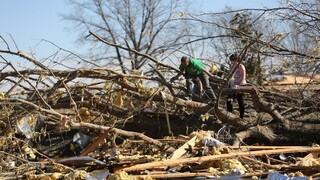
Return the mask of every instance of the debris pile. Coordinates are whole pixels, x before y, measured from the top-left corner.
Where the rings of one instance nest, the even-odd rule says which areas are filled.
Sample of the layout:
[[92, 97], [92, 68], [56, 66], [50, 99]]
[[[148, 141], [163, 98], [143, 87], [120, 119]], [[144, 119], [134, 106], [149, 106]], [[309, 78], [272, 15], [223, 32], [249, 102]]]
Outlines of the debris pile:
[[[21, 51], [14, 52], [8, 47], [0, 52], [3, 64], [0, 76], [1, 87], [0, 98], [0, 175], [2, 179], [154, 179], [202, 177], [220, 177], [224, 176], [256, 178], [281, 175], [311, 177], [319, 177], [319, 147], [310, 144], [319, 144], [320, 114], [319, 97], [308, 99], [297, 99], [262, 89], [255, 86], [247, 86], [234, 90], [226, 89], [226, 79], [211, 78], [211, 84], [218, 96], [217, 103], [213, 106], [199, 99], [184, 99], [185, 89], [183, 85], [168, 83], [162, 74], [171, 72], [174, 68], [163, 64], [148, 56], [155, 65], [150, 69], [151, 73], [147, 76], [141, 73], [124, 74], [108, 68], [74, 69], [53, 70]], [[240, 119], [238, 115], [227, 111], [225, 107], [225, 95], [232, 93], [245, 93], [246, 108], [245, 119]], [[15, 56], [32, 64], [36, 68], [24, 69], [15, 68], [6, 55]], [[254, 142], [262, 145], [251, 146]], [[283, 142], [288, 146], [278, 146]], [[300, 144], [309, 146], [294, 146]], [[275, 172], [280, 174], [270, 174]]]
[[[320, 159], [318, 155], [320, 151], [320, 146], [307, 147], [299, 146], [230, 146], [216, 139], [213, 131], [195, 131], [188, 136], [168, 137], [155, 140], [163, 143], [162, 148], [152, 143], [131, 138], [124, 139], [121, 143], [114, 145], [107, 141], [111, 135], [113, 127], [101, 133], [91, 132], [84, 133], [80, 131], [64, 135], [58, 134], [47, 139], [30, 138], [30, 130], [21, 131], [25, 138], [1, 137], [1, 179], [14, 179], [18, 178], [27, 179], [145, 179], [176, 179], [197, 177], [216, 178], [228, 176], [236, 178], [249, 178], [256, 179], [276, 177], [282, 176], [312, 178], [320, 177]], [[51, 141], [48, 146], [46, 141]]]

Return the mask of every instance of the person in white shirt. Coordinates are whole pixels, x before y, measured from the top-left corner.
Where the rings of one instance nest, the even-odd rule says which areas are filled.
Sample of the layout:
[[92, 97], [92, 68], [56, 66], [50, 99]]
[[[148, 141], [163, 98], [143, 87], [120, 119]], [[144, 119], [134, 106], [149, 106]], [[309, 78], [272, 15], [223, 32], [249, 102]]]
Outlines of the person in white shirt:
[[[233, 89], [237, 89], [238, 87], [246, 84], [246, 70], [243, 64], [241, 62], [235, 70], [231, 79], [228, 84], [229, 88]], [[234, 99], [236, 98], [238, 102], [240, 115], [240, 117], [242, 120], [244, 116], [245, 106], [244, 108], [243, 94], [241, 93], [235, 93], [237, 94], [230, 95], [228, 96], [227, 103], [227, 110], [230, 112], [234, 111], [233, 110], [233, 106], [232, 104]], [[232, 65], [232, 67], [231, 69], [238, 64], [239, 58], [237, 54], [232, 54], [229, 58], [230, 61]]]

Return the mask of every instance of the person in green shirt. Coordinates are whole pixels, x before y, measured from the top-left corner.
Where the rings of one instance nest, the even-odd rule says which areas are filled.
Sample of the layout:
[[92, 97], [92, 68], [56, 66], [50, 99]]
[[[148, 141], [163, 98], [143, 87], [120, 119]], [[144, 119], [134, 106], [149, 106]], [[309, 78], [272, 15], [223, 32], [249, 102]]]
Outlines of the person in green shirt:
[[193, 83], [197, 78], [200, 79], [202, 85], [205, 92], [204, 97], [208, 104], [215, 104], [216, 98], [216, 97], [213, 90], [211, 86], [210, 87], [209, 77], [213, 77], [213, 76], [210, 72], [206, 70], [204, 65], [200, 60], [192, 58], [187, 56], [183, 56], [181, 59], [181, 63], [179, 67], [180, 72], [179, 70], [178, 74], [170, 79], [170, 82], [174, 82], [176, 80], [182, 75], [184, 75], [186, 80], [187, 96], [192, 97], [192, 87]]

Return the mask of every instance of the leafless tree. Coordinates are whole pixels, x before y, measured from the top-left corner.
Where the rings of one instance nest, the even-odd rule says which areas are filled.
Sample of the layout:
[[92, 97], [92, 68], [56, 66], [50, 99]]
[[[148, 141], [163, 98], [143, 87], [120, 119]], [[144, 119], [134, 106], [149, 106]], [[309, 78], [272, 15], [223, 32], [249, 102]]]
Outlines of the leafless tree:
[[183, 2], [175, 0], [166, 1], [140, 0], [129, 1], [129, 0], [120, 1], [114, 0], [90, 0], [81, 2], [70, 0], [71, 5], [75, 8], [75, 12], [64, 16], [64, 19], [71, 21], [77, 27], [81, 30], [79, 38], [83, 42], [90, 42], [92, 46], [91, 53], [93, 61], [97, 61], [103, 66], [111, 66], [118, 69], [125, 73], [140, 69], [149, 62], [149, 60], [130, 52], [121, 50], [117, 47], [109, 46], [100, 43], [94, 38], [83, 38], [89, 30], [98, 34], [104, 39], [114, 44], [122, 45], [142, 53], [150, 55], [157, 58], [161, 58], [165, 52], [169, 54], [173, 52], [177, 51], [179, 41], [185, 36], [186, 26], [176, 21], [174, 22], [171, 20], [177, 19], [186, 15], [183, 9]]
[[302, 74], [308, 73], [312, 73], [314, 71], [319, 71], [319, 65], [318, 61], [320, 53], [319, 52], [319, 46], [320, 42], [319, 38], [320, 34], [320, 25], [319, 21], [320, 19], [320, 15], [319, 11], [320, 9], [318, 0], [312, 0], [308, 1], [283, 1], [284, 8], [278, 11], [276, 17], [277, 22], [287, 23], [288, 25], [283, 33], [286, 37], [281, 44], [283, 46], [294, 52], [287, 52], [288, 55], [292, 55], [290, 59], [289, 58], [290, 62], [286, 62], [287, 65], [290, 64], [291, 72]]

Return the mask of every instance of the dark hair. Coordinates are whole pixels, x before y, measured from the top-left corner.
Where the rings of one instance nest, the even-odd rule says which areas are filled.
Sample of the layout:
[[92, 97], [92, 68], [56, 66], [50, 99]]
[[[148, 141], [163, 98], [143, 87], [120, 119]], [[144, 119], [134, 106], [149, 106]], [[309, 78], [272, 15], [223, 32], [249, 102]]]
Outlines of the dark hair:
[[188, 59], [188, 57], [186, 56], [182, 56], [181, 58], [181, 62], [186, 62]]
[[239, 56], [235, 53], [231, 55], [230, 54], [229, 60], [236, 60], [238, 57]]

